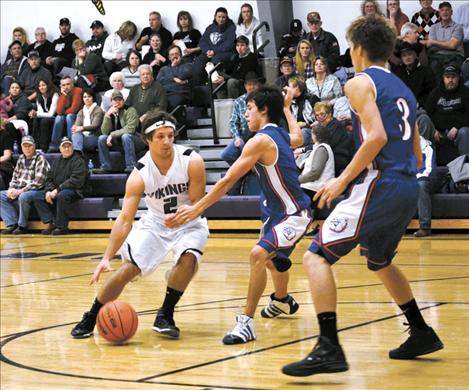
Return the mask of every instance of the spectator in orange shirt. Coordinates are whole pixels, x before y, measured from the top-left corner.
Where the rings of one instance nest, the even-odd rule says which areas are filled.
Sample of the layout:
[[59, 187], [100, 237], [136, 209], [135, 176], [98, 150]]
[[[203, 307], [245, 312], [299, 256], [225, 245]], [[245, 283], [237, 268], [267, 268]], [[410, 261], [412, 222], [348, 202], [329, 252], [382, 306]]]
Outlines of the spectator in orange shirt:
[[[74, 81], [69, 77], [63, 77], [60, 82], [60, 95], [58, 99], [57, 106], [56, 115], [52, 132], [52, 135], [48, 153], [57, 153], [59, 150], [59, 142], [62, 137], [66, 135], [71, 139], [72, 135], [71, 129], [75, 122], [78, 111], [82, 108], [82, 101], [81, 97], [82, 93], [82, 89], [74, 86]], [[65, 135], [64, 132], [66, 126], [66, 133]]]

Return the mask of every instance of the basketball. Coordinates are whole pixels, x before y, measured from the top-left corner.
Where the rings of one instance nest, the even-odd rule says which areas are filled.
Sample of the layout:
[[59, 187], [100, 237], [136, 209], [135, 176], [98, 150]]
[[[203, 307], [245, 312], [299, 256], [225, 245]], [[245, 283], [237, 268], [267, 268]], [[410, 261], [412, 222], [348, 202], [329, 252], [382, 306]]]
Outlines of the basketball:
[[132, 306], [127, 303], [120, 301], [112, 301], [105, 304], [99, 311], [97, 319], [97, 327], [101, 336], [108, 341], [115, 343], [120, 343], [129, 340], [136, 332], [138, 325], [138, 317]]

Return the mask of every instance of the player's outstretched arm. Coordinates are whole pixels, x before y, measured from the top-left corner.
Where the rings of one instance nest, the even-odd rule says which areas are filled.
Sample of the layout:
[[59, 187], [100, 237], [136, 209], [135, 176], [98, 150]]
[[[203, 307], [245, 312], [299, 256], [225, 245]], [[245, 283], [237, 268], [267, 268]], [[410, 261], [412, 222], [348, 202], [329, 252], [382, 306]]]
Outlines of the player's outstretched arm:
[[240, 156], [230, 168], [224, 177], [217, 182], [210, 192], [205, 195], [204, 197], [192, 206], [181, 206], [173, 217], [165, 219], [165, 223], [168, 227], [172, 228], [181, 224], [187, 223], [199, 216], [209, 207], [215, 203], [242, 177], [250, 170], [261, 157], [265, 147], [263, 146], [264, 142], [270, 142], [267, 138], [258, 136], [251, 139], [247, 142]]
[[116, 253], [122, 245], [127, 237], [130, 231], [136, 215], [141, 197], [144, 191], [144, 182], [138, 173], [134, 170], [129, 177], [126, 184], [126, 190], [122, 209], [112, 229], [110, 236], [103, 258], [96, 268], [91, 280], [91, 284], [98, 281], [101, 273], [112, 270], [110, 262]]
[[365, 76], [358, 76], [348, 81], [345, 87], [345, 92], [350, 102], [351, 107], [357, 112], [360, 118], [362, 125], [366, 132], [364, 141], [349, 164], [339, 177], [331, 180], [315, 194], [314, 200], [320, 199], [318, 206], [321, 209], [326, 203], [329, 208], [332, 201], [345, 191], [350, 182], [356, 178], [361, 172], [369, 166], [387, 142], [387, 137], [377, 104], [375, 100], [375, 92], [371, 81]]
[[293, 89], [287, 86], [283, 88], [284, 94], [284, 114], [287, 120], [288, 128], [290, 135], [290, 144], [292, 148], [297, 148], [302, 146], [304, 142], [304, 139], [302, 134], [301, 129], [293, 115], [291, 111], [291, 103], [293, 99]]

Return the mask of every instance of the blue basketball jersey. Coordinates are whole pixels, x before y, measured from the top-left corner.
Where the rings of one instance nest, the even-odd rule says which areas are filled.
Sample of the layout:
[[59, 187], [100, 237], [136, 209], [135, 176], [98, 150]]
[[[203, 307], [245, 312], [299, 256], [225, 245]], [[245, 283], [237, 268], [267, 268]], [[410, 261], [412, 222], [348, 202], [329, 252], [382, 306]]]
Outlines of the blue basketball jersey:
[[[375, 90], [376, 101], [388, 140], [373, 162], [373, 168], [383, 171], [391, 171], [407, 175], [416, 175], [416, 161], [413, 150], [413, 143], [417, 104], [416, 99], [410, 89], [396, 76], [384, 68], [373, 66], [356, 75], [366, 75], [373, 83]], [[353, 134], [356, 150], [363, 143], [366, 133], [357, 114], [352, 111]]]
[[263, 218], [268, 217], [276, 218], [295, 214], [310, 207], [310, 198], [302, 191], [298, 178], [299, 174], [290, 145], [290, 135], [285, 129], [272, 124], [268, 124], [255, 135], [262, 134], [269, 137], [274, 143], [277, 149], [277, 158], [274, 164], [267, 166], [257, 162], [254, 169], [259, 178], [261, 190], [261, 209]]

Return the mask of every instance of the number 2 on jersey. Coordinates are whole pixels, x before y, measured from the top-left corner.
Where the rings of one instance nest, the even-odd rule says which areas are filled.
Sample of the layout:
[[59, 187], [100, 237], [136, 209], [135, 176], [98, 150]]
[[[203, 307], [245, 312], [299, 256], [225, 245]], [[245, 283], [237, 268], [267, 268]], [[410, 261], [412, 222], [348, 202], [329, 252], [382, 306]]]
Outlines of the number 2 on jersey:
[[175, 196], [173, 197], [165, 198], [164, 201], [164, 213], [167, 214], [171, 214], [176, 212], [177, 210], [177, 197]]
[[403, 132], [402, 138], [404, 141], [409, 139], [411, 136], [412, 130], [409, 121], [409, 116], [410, 112], [409, 107], [406, 100], [403, 98], [399, 98], [396, 103], [399, 110], [402, 114], [402, 120], [403, 124], [399, 124], [399, 127], [402, 134]]

